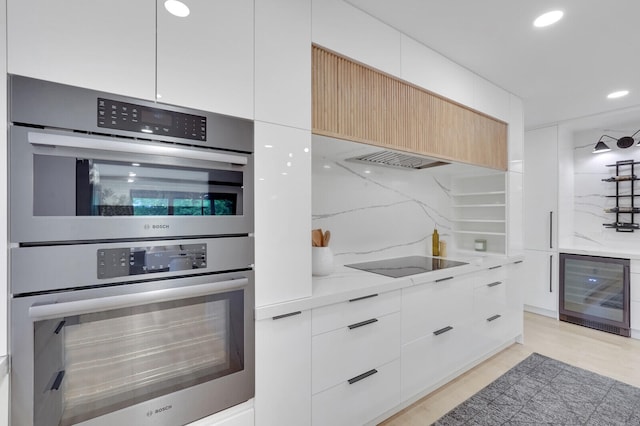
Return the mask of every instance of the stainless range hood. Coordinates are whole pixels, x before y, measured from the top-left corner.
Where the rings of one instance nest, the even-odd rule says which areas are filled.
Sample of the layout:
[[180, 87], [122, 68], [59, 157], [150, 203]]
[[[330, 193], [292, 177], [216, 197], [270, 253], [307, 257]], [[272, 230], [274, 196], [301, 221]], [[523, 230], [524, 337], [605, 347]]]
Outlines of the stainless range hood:
[[391, 167], [407, 170], [416, 170], [439, 166], [450, 164], [449, 163], [415, 155], [388, 150], [381, 150], [375, 152], [363, 155], [347, 158], [346, 161], [356, 162], [371, 165], [375, 165]]

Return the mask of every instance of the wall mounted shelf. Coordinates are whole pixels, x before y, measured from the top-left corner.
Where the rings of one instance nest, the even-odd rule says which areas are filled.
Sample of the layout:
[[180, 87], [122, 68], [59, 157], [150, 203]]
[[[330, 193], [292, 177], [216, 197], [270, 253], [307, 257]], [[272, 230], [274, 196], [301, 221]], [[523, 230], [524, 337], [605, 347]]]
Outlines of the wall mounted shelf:
[[[615, 222], [602, 224], [604, 227], [614, 229], [618, 232], [633, 232], [637, 229], [640, 229], [640, 225], [635, 222], [635, 215], [639, 213], [635, 205], [635, 197], [640, 196], [640, 194], [635, 194], [635, 181], [640, 180], [635, 173], [635, 165], [640, 163], [633, 160], [618, 161], [614, 164], [609, 164], [605, 167], [615, 167], [615, 175], [609, 178], [603, 179], [601, 181], [615, 183], [616, 187], [616, 191], [615, 195], [608, 195], [607, 198], [615, 198], [616, 204], [614, 208], [608, 209], [604, 209], [606, 213], [616, 214]], [[620, 194], [621, 186], [629, 185], [629, 194]], [[630, 201], [620, 204], [621, 199], [628, 199]]]

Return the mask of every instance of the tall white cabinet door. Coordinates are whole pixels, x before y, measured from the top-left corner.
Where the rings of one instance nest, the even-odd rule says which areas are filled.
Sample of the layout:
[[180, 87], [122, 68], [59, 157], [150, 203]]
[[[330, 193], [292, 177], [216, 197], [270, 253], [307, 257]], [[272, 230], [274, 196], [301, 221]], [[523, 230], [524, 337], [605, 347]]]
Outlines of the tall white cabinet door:
[[256, 375], [255, 426], [290, 425], [302, 426], [311, 424], [311, 315], [310, 310], [279, 318], [256, 321]]
[[557, 248], [557, 210], [558, 202], [557, 198], [558, 190], [558, 132], [556, 126], [533, 130], [525, 133], [524, 156], [525, 160], [524, 173], [524, 245], [525, 249], [544, 250], [553, 250]]
[[21, 75], [147, 99], [153, 99], [155, 84], [155, 0], [113, 0], [100, 6], [100, 2], [81, 0], [52, 1], [48, 0], [8, 0], [7, 5], [8, 22], [7, 26], [8, 40], [8, 72]]
[[263, 121], [307, 129], [311, 129], [311, 0], [262, 0], [255, 3], [255, 119]]
[[526, 310], [553, 317], [557, 317], [558, 307], [558, 253], [549, 251], [550, 252], [531, 250], [525, 250], [526, 260], [523, 264], [523, 279], [525, 283], [524, 290], [524, 302]]
[[182, 18], [171, 15], [164, 7], [164, 0], [157, 0], [157, 91], [160, 102], [191, 107], [213, 112], [252, 119], [253, 115], [254, 83], [254, 0], [182, 0], [190, 8], [190, 14], [186, 17]]

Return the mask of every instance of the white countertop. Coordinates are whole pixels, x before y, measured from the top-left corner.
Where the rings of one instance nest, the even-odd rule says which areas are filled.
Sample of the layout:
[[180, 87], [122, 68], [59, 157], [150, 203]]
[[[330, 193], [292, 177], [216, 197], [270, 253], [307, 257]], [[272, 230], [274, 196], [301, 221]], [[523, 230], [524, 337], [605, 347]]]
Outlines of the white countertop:
[[640, 260], [640, 251], [635, 251], [628, 249], [618, 249], [606, 247], [607, 248], [582, 246], [572, 246], [570, 247], [561, 247], [557, 250], [561, 253], [565, 253], [587, 255], [609, 257], [626, 258], [636, 260]]
[[260, 320], [294, 312], [307, 310], [372, 294], [391, 291], [444, 278], [470, 273], [495, 266], [502, 265], [525, 259], [523, 255], [510, 256], [488, 255], [477, 255], [465, 253], [458, 253], [447, 257], [447, 259], [467, 262], [469, 264], [400, 278], [392, 278], [339, 265], [335, 266], [334, 272], [328, 276], [312, 278], [313, 294], [307, 298], [298, 299], [276, 304], [258, 307], [255, 310], [255, 319]]

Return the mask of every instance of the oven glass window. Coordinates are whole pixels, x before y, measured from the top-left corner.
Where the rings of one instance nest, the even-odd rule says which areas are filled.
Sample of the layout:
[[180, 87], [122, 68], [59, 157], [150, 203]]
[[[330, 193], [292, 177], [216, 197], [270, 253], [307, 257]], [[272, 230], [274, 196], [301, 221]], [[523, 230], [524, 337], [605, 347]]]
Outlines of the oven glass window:
[[244, 363], [244, 321], [243, 290], [237, 290], [232, 292], [74, 316], [38, 322], [34, 325], [34, 346], [36, 350], [34, 362], [36, 387], [45, 391], [36, 393], [34, 404], [36, 424], [53, 424], [47, 406], [62, 406], [58, 416], [60, 425], [70, 425], [242, 370]]
[[242, 215], [243, 175], [242, 171], [201, 169], [176, 166], [167, 166], [38, 155], [34, 155], [34, 216], [199, 216]]

